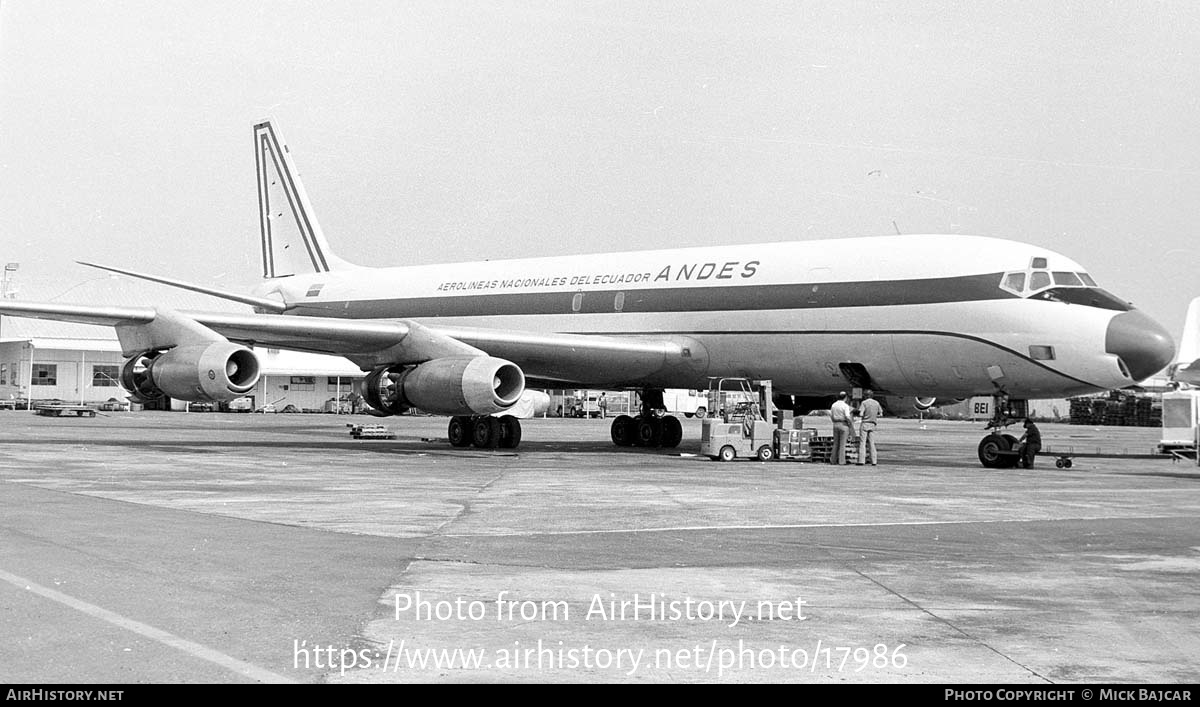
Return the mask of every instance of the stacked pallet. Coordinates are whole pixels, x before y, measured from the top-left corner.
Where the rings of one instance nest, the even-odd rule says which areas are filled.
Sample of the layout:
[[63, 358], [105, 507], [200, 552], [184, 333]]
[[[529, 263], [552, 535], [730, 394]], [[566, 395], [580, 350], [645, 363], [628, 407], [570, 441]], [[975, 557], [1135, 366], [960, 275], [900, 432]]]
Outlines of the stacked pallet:
[[[812, 438], [810, 443], [811, 459], [812, 462], [818, 462], [831, 463], [834, 444], [833, 437], [824, 437], [818, 436]], [[846, 462], [852, 464], [857, 462], [857, 452], [858, 438], [849, 438], [846, 444]]]
[[1154, 427], [1161, 426], [1162, 418], [1161, 404], [1157, 403], [1152, 397], [1121, 391], [1112, 391], [1100, 396], [1077, 397], [1069, 399], [1070, 409], [1070, 424], [1085, 425]]

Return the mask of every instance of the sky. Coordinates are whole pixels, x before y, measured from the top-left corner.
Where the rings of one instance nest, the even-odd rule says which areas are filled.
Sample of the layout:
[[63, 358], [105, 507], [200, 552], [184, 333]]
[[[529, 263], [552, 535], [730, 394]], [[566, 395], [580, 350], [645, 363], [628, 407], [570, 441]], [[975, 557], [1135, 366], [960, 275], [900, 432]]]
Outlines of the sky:
[[243, 291], [260, 277], [252, 124], [270, 115], [286, 137], [332, 249], [352, 263], [390, 265], [904, 233], [961, 233], [1009, 238], [1048, 247], [1081, 262], [1103, 287], [1136, 304], [1178, 336], [1189, 300], [1200, 294], [1200, 249], [1193, 234], [1200, 222], [1200, 4], [1182, 1], [820, 2], [261, 2], [188, 2], [0, 0], [0, 262], [21, 264], [13, 279], [21, 298], [68, 302], [101, 274], [73, 262], [82, 259]]

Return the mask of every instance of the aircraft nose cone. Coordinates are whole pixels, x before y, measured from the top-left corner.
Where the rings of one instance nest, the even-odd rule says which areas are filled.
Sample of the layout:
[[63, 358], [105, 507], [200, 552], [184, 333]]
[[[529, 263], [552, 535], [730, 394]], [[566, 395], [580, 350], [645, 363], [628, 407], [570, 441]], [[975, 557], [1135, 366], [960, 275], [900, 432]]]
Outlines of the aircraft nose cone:
[[1141, 381], [1159, 371], [1172, 362], [1175, 354], [1175, 345], [1173, 339], [1164, 328], [1148, 316], [1137, 310], [1131, 310], [1114, 316], [1107, 328], [1105, 347], [1106, 352], [1117, 355], [1124, 363], [1134, 381]]

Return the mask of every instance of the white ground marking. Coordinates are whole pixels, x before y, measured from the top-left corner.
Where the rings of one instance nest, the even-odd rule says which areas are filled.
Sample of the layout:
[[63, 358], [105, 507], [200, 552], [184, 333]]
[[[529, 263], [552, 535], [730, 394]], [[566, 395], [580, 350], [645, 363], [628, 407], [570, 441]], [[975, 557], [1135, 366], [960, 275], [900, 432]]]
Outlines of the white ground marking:
[[121, 628], [141, 635], [201, 659], [214, 663], [235, 673], [265, 683], [291, 683], [295, 681], [260, 667], [224, 654], [218, 651], [146, 624], [40, 585], [22, 577], [0, 570], [0, 579], [20, 589], [26, 590], [72, 608]]

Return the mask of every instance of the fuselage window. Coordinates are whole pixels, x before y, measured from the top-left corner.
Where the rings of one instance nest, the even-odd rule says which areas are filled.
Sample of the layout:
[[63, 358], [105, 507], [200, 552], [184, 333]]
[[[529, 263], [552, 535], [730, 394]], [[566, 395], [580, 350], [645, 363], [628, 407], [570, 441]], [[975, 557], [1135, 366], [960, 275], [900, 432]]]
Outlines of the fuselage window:
[[1042, 271], [1036, 271], [1032, 273], [1030, 280], [1030, 290], [1035, 291], [1051, 286], [1051, 279], [1049, 273]]
[[1083, 286], [1082, 282], [1076, 274], [1072, 272], [1066, 272], [1054, 271], [1053, 276], [1054, 284], [1060, 286]]
[[1087, 286], [1092, 287], [1096, 287], [1097, 285], [1093, 278], [1091, 278], [1089, 274], [1085, 273], [1078, 273], [1079, 276], [1085, 284]]
[[622, 311], [624, 306], [625, 298], [625, 292], [619, 292], [615, 295], [614, 302], [614, 310], [618, 312]]
[[572, 301], [572, 311], [577, 313], [581, 310], [584, 294], [580, 292], [574, 295]]
[[1037, 257], [1032, 259], [1031, 268], [1044, 268], [1048, 267], [1047, 263], [1047, 259], [1043, 257]]
[[1042, 345], [1029, 345], [1029, 351], [1030, 357], [1035, 360], [1055, 360], [1054, 346]]

